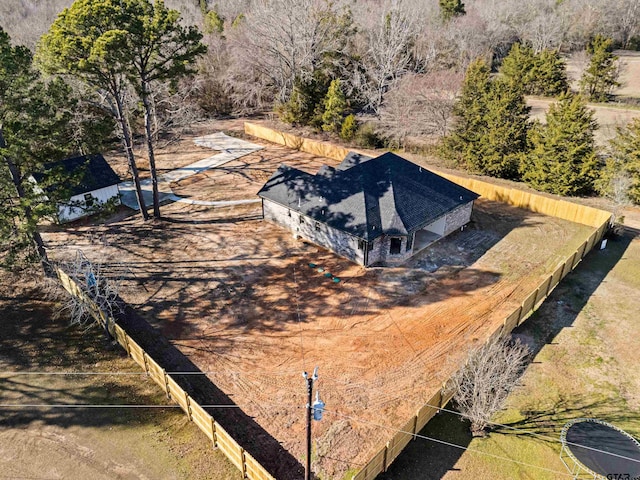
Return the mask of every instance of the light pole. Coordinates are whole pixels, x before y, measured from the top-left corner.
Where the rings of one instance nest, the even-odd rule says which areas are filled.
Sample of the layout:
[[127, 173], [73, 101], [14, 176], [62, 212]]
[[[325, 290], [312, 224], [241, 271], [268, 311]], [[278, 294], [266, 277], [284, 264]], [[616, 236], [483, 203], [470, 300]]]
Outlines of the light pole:
[[306, 381], [307, 390], [306, 419], [306, 457], [305, 480], [311, 480], [311, 428], [312, 410], [313, 412], [313, 419], [319, 422], [322, 418], [322, 414], [325, 404], [320, 400], [318, 391], [316, 394], [316, 399], [312, 405], [313, 393], [313, 384], [318, 378], [318, 368], [316, 365], [313, 375], [309, 376], [306, 371], [302, 373]]

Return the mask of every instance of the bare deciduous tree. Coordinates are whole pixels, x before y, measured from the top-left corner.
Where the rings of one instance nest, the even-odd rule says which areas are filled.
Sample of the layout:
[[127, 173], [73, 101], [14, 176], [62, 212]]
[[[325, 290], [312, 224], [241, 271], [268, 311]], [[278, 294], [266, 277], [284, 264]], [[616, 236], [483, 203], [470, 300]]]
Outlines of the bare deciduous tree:
[[321, 66], [324, 56], [339, 52], [344, 46], [344, 33], [340, 30], [342, 26], [332, 20], [339, 13], [337, 4], [324, 0], [258, 0], [247, 13], [243, 22], [237, 27], [237, 31], [230, 33], [231, 47], [236, 60], [234, 64], [236, 71], [233, 80], [241, 90], [245, 89], [256, 99], [262, 98], [262, 92], [255, 92], [255, 81], [261, 89], [269, 89], [277, 101], [286, 102], [297, 80], [308, 81], [317, 68]]
[[456, 95], [462, 81], [462, 75], [452, 70], [446, 70], [423, 75], [413, 74], [408, 74], [399, 81], [396, 87], [389, 91], [385, 97], [385, 103], [380, 112], [379, 126], [396, 142], [398, 147], [403, 147], [408, 137], [418, 137], [428, 135], [444, 136], [448, 131], [451, 122]]
[[482, 346], [471, 351], [464, 366], [453, 376], [448, 388], [455, 393], [453, 398], [460, 412], [463, 416], [471, 421], [471, 431], [473, 436], [484, 436], [492, 415], [503, 407], [509, 394], [517, 383], [526, 365], [530, 352], [529, 348], [518, 340], [513, 341], [509, 338], [494, 337]]
[[[46, 295], [56, 300], [58, 304], [55, 314], [55, 318], [63, 317], [69, 319], [70, 323], [88, 327], [97, 323], [95, 316], [100, 310], [105, 314], [104, 319], [107, 323], [118, 314], [122, 313], [122, 306], [119, 300], [119, 282], [108, 277], [103, 266], [99, 264], [95, 264], [88, 260], [82, 251], [78, 251], [73, 260], [61, 263], [57, 266], [70, 277], [81, 290], [83, 294], [73, 295], [61, 286], [57, 279], [50, 279], [46, 285]], [[110, 325], [106, 324], [103, 327], [108, 331]], [[97, 311], [93, 306], [97, 306]]]
[[363, 78], [359, 81], [366, 105], [377, 113], [383, 102], [384, 95], [391, 85], [397, 81], [400, 77], [409, 71], [412, 61], [412, 47], [415, 43], [416, 37], [419, 30], [419, 13], [407, 2], [400, 0], [392, 0], [387, 7], [378, 11], [374, 10], [365, 20], [369, 24], [364, 26], [362, 38], [361, 71]]

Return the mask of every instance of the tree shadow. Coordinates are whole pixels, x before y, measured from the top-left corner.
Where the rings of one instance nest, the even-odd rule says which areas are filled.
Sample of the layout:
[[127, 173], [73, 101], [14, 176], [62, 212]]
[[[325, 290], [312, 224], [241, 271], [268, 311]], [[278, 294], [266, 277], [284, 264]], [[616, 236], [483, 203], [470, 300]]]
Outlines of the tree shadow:
[[[532, 349], [532, 361], [545, 345], [549, 345], [563, 329], [571, 327], [591, 296], [624, 254], [632, 240], [640, 234], [637, 230], [627, 228], [624, 235], [610, 240], [605, 250], [592, 250], [578, 266], [559, 285], [528, 320], [512, 332], [518, 337], [533, 340], [527, 342]], [[496, 426], [491, 433], [512, 436], [538, 434], [558, 438], [563, 425], [569, 420], [579, 417], [596, 417], [600, 414], [605, 415], [607, 420], [615, 424], [626, 424], [630, 418], [628, 406], [623, 398], [607, 398], [606, 404], [592, 394], [584, 394], [568, 398], [561, 395], [551, 406], [546, 402], [538, 408], [534, 408], [521, 412], [524, 418], [505, 423], [504, 427]], [[433, 440], [417, 439], [408, 445], [386, 472], [376, 477], [381, 480], [401, 480], [408, 478], [423, 480], [433, 480], [441, 478], [449, 471], [455, 470], [454, 466], [463, 453], [462, 449], [437, 443]], [[469, 429], [469, 422], [452, 413], [441, 412], [426, 425], [419, 434], [466, 447], [472, 439]]]
[[[418, 434], [429, 439], [415, 437], [386, 471], [375, 478], [379, 480], [403, 480], [411, 478], [417, 480], [436, 480], [441, 478], [447, 473], [455, 470], [455, 465], [471, 442], [472, 438], [468, 420], [461, 421], [461, 417], [444, 411], [437, 414]], [[458, 447], [451, 446], [441, 442], [457, 445]]]

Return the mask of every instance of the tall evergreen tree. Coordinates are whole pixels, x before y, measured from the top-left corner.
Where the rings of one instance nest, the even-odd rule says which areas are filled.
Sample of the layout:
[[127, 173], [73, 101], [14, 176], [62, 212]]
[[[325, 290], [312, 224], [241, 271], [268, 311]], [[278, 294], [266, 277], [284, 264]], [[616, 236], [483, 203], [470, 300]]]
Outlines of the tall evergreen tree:
[[522, 92], [516, 84], [500, 80], [491, 82], [488, 65], [482, 60], [477, 60], [471, 64], [467, 71], [460, 97], [454, 108], [456, 119], [456, 125], [452, 134], [445, 138], [442, 151], [445, 156], [474, 172], [504, 178], [517, 178], [519, 174], [519, 166], [520, 158], [527, 148], [527, 134], [529, 126], [528, 114], [530, 109], [526, 105]]
[[598, 162], [594, 140], [594, 135], [597, 125], [593, 117], [593, 111], [587, 107], [581, 95], [563, 94], [557, 103], [551, 105], [546, 116], [546, 125], [538, 125], [532, 129], [530, 137], [532, 149], [522, 166], [523, 179], [533, 187], [539, 190], [562, 195], [575, 195], [588, 193], [593, 190], [595, 180], [598, 174]]
[[535, 95], [556, 96], [567, 91], [569, 87], [566, 74], [566, 64], [561, 58], [557, 50], [545, 49], [538, 53], [534, 52], [531, 46], [515, 43], [508, 54], [499, 70], [503, 77], [514, 84], [521, 86], [525, 94]]
[[587, 46], [587, 52], [590, 56], [590, 63], [580, 80], [580, 84], [583, 91], [591, 100], [595, 101], [604, 102], [608, 100], [611, 93], [614, 88], [620, 85], [617, 80], [619, 73], [617, 61], [619, 57], [613, 54], [613, 40], [597, 34], [592, 41]]
[[324, 131], [336, 133], [341, 131], [341, 128], [348, 106], [346, 97], [341, 87], [341, 83], [339, 79], [335, 79], [331, 83], [324, 101], [324, 111], [322, 115], [322, 128]]
[[458, 16], [465, 15], [466, 12], [464, 3], [460, 0], [439, 0], [440, 11], [442, 17], [445, 22], [450, 20], [454, 17]]
[[614, 161], [622, 172], [626, 173], [630, 178], [631, 182], [628, 194], [631, 200], [636, 204], [640, 204], [640, 118], [636, 118], [624, 128], [618, 129], [617, 135], [611, 142], [611, 156]]
[[158, 183], [155, 161], [152, 121], [154, 114], [152, 102], [152, 82], [176, 82], [182, 77], [194, 72], [194, 63], [197, 57], [206, 52], [206, 46], [201, 43], [202, 35], [195, 26], [186, 27], [180, 24], [180, 13], [176, 10], [167, 9], [163, 0], [119, 0], [121, 17], [127, 22], [120, 26], [127, 32], [123, 35], [125, 49], [121, 50], [122, 44], [114, 45], [114, 52], [121, 56], [122, 66], [143, 104], [144, 114], [145, 134], [152, 181], [154, 217], [160, 218]]
[[[43, 240], [38, 230], [40, 219], [55, 213], [57, 201], [65, 197], [63, 176], [59, 173], [51, 176], [47, 183], [36, 186], [30, 179], [32, 173], [42, 171], [43, 163], [59, 159], [75, 150], [78, 145], [72, 142], [71, 122], [75, 105], [70, 87], [58, 78], [46, 83], [33, 67], [31, 54], [28, 49], [19, 46], [13, 47], [7, 34], [0, 27], [0, 237], [1, 265], [10, 267], [21, 264], [23, 260], [39, 259], [47, 272], [47, 255]], [[46, 189], [46, 198], [41, 190]]]
[[37, 58], [41, 66], [49, 73], [72, 75], [79, 78], [96, 91], [106, 94], [109, 104], [107, 111], [118, 122], [125, 152], [133, 178], [141, 214], [146, 221], [149, 217], [141, 188], [137, 165], [133, 150], [133, 138], [125, 105], [127, 92], [126, 71], [122, 53], [127, 49], [126, 34], [121, 28], [128, 20], [123, 17], [120, 0], [76, 0], [71, 7], [62, 11], [54, 22], [49, 31], [42, 38], [38, 47]]

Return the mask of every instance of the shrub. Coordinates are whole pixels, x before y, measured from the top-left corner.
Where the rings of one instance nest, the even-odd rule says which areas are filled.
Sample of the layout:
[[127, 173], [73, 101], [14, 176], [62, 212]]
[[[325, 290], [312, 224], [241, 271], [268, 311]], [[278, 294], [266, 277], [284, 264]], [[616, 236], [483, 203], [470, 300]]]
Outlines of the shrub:
[[351, 141], [355, 136], [357, 132], [358, 128], [358, 122], [354, 114], [349, 114], [344, 120], [341, 127], [340, 136], [343, 140], [347, 141]]

